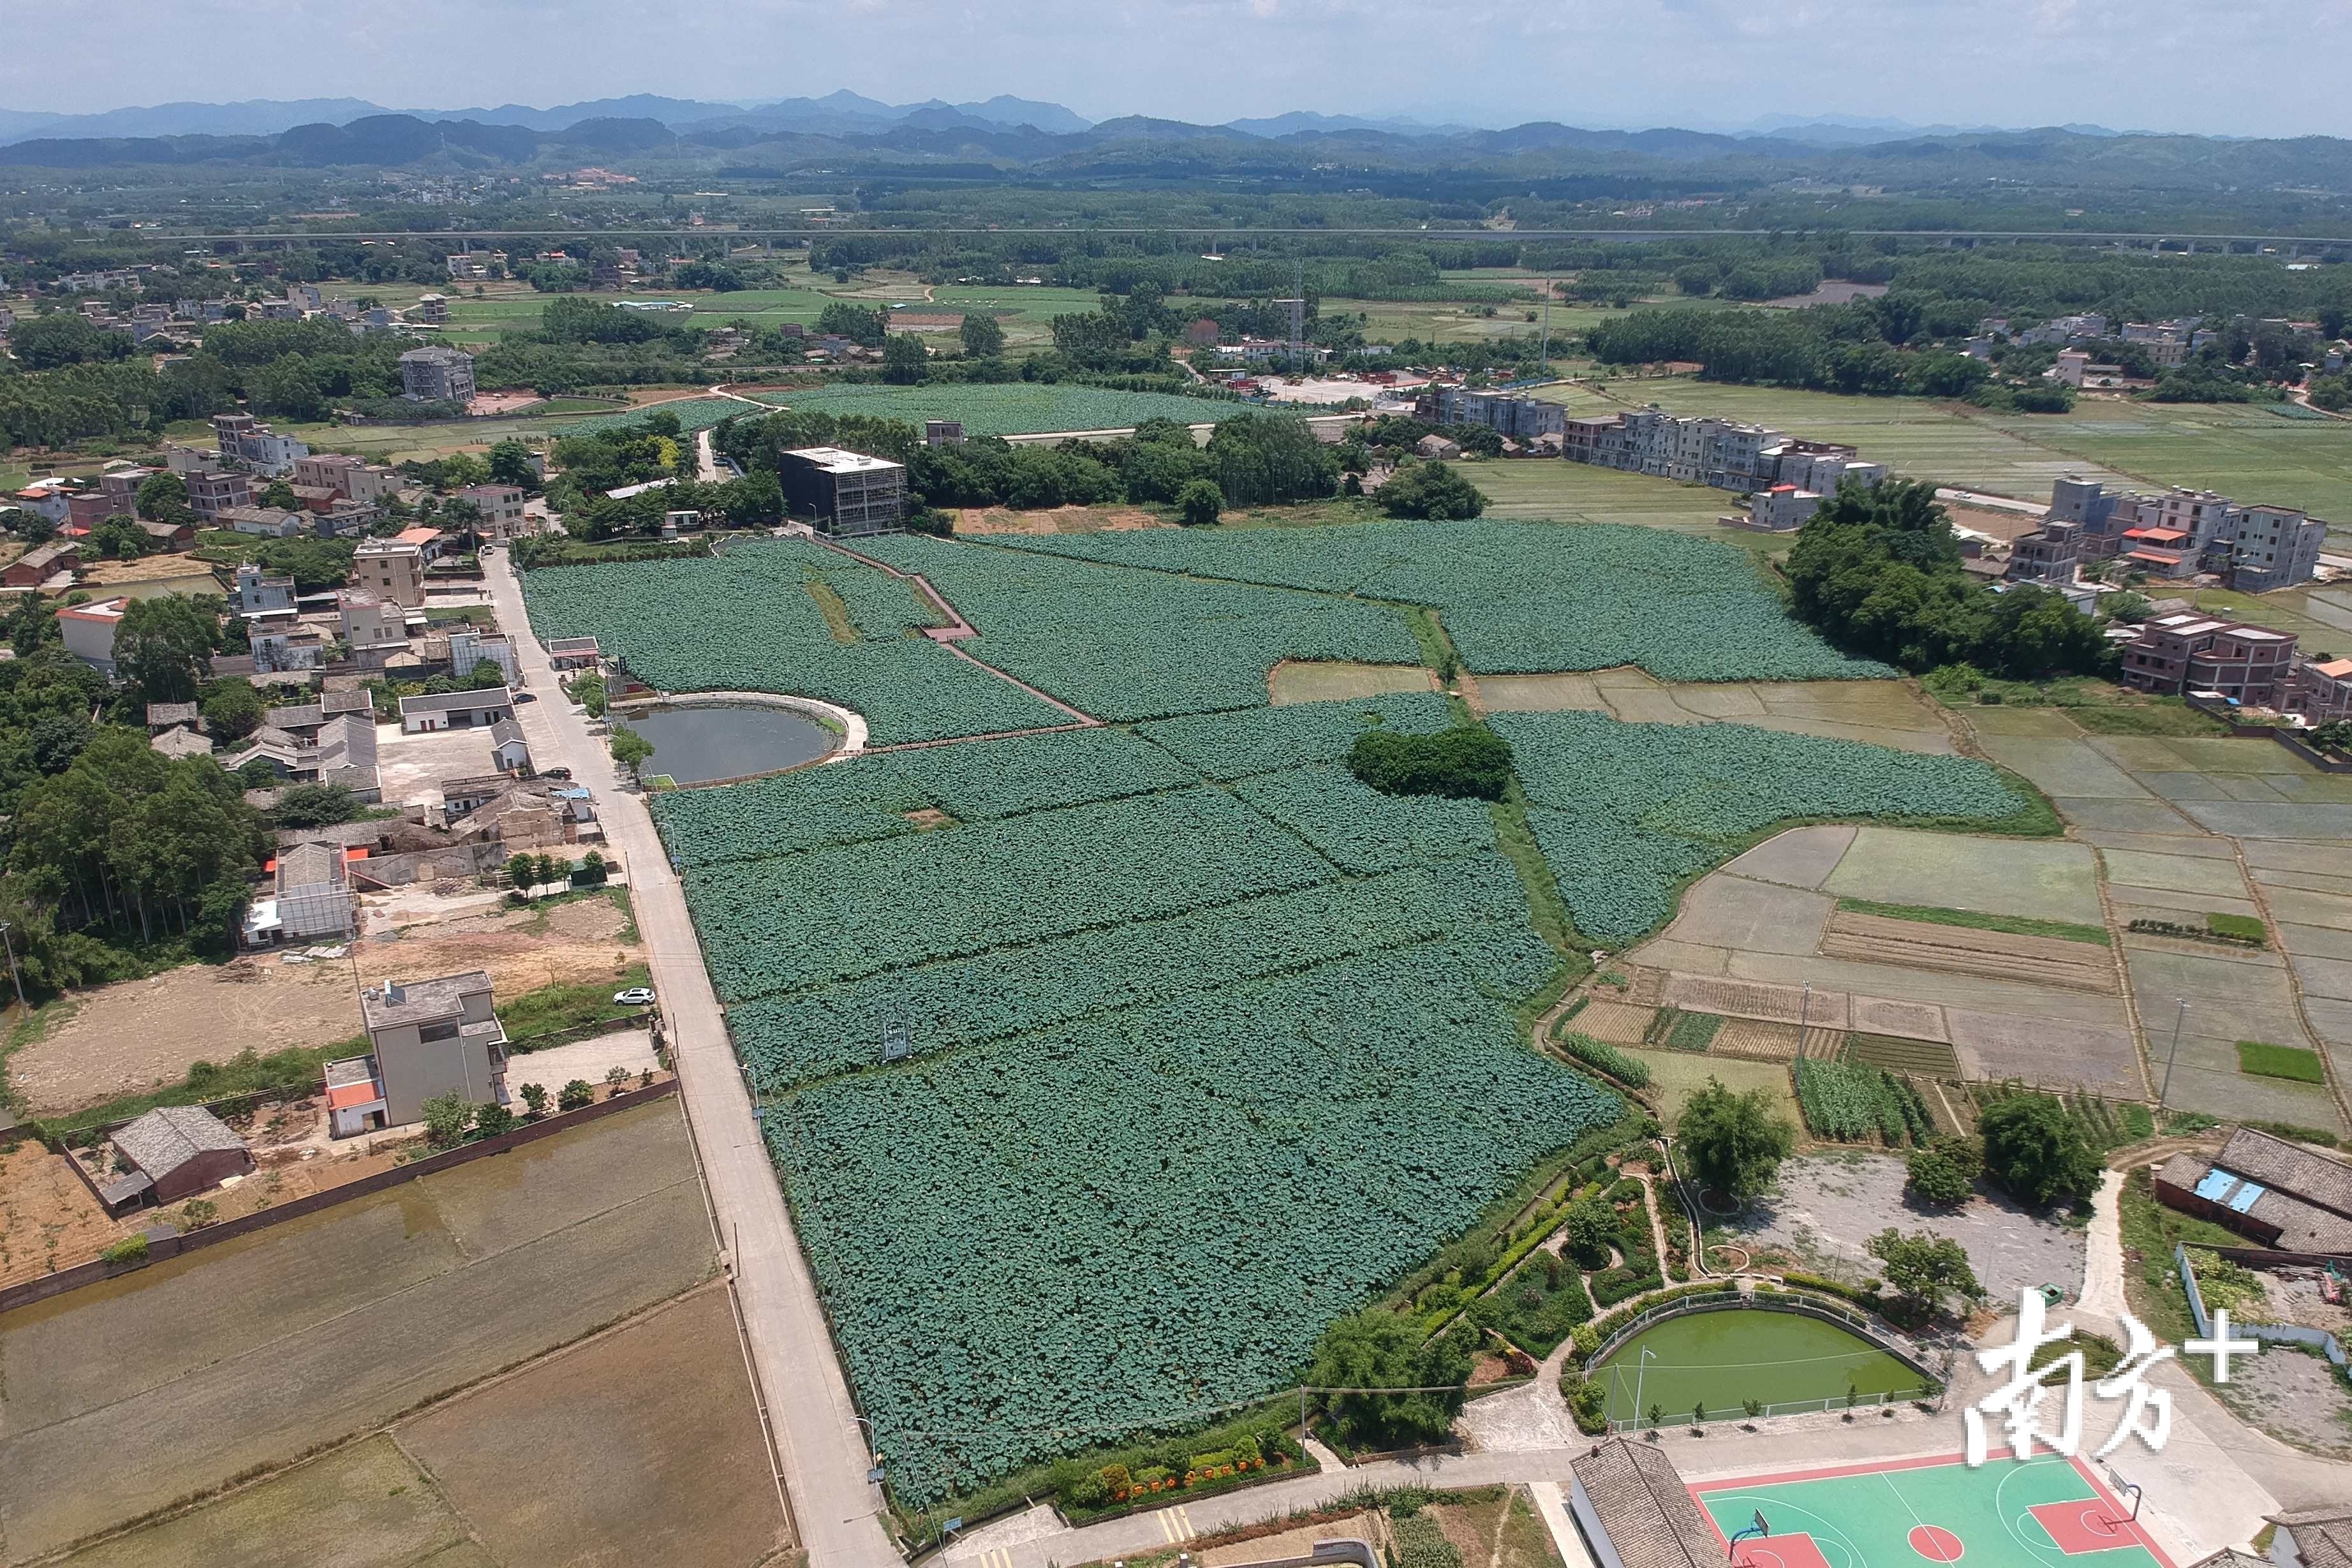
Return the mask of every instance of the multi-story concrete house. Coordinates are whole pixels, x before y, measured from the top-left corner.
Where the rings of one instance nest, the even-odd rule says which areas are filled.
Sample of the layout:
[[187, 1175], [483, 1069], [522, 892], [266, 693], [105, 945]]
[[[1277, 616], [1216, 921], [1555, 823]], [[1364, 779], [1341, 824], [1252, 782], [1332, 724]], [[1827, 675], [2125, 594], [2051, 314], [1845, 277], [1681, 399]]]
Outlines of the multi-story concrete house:
[[418, 982], [391, 982], [362, 991], [362, 1016], [372, 1048], [368, 1056], [327, 1064], [332, 1135], [345, 1136], [375, 1128], [401, 1126], [423, 1121], [425, 1102], [452, 1094], [473, 1105], [506, 1104], [507, 1037], [494, 1013], [492, 986], [487, 973], [478, 971]]
[[2121, 682], [2134, 688], [2168, 695], [2210, 691], [2250, 707], [2273, 707], [2285, 697], [2292, 679], [2296, 637], [2293, 635], [2250, 624], [2225, 621], [2189, 612], [2155, 618], [2143, 625], [2139, 637], [2122, 649]]

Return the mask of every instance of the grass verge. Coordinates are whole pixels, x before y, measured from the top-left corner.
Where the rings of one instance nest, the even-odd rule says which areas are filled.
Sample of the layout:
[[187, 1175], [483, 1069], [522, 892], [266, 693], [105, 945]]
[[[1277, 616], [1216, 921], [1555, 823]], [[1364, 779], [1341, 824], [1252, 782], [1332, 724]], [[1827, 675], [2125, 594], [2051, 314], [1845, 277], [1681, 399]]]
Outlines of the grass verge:
[[2102, 926], [1937, 907], [1887, 903], [1843, 897], [1837, 901], [1840, 911], [1924, 923], [1986, 930], [2003, 933], [2049, 937], [2110, 947], [2110, 933]]
[[650, 984], [648, 965], [636, 962], [614, 980], [544, 987], [498, 1005], [497, 1011], [511, 1041], [522, 1044], [538, 1036], [558, 1033], [643, 1016], [644, 1009], [613, 1003], [612, 995], [623, 988]]

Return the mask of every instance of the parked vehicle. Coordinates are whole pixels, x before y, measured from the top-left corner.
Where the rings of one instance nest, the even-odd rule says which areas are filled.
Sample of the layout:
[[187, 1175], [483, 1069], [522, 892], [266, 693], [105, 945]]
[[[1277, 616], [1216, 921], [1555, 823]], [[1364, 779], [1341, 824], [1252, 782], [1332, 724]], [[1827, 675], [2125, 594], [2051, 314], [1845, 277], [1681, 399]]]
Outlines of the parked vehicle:
[[653, 1005], [656, 995], [651, 987], [637, 986], [625, 989], [615, 994], [613, 1000], [615, 1005], [639, 1006]]

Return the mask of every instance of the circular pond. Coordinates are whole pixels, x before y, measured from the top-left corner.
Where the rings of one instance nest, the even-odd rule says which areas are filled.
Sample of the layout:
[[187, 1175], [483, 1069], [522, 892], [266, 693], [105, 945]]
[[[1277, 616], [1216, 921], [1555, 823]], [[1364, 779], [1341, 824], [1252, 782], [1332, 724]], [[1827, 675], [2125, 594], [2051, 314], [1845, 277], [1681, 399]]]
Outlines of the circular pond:
[[1742, 1417], [1748, 1400], [1758, 1401], [1770, 1414], [1845, 1406], [1850, 1391], [1864, 1404], [1876, 1404], [1882, 1395], [1911, 1396], [1924, 1379], [1906, 1363], [1844, 1328], [1816, 1318], [1763, 1308], [1690, 1313], [1655, 1324], [1619, 1348], [1590, 1375], [1608, 1391], [1607, 1415], [1612, 1421], [1635, 1421], [1654, 1405], [1667, 1422], [1686, 1422], [1702, 1405], [1709, 1420]]
[[642, 777], [667, 775], [681, 785], [708, 783], [789, 769], [823, 758], [840, 744], [837, 735], [808, 717], [777, 707], [749, 704], [713, 704], [684, 706], [659, 706], [625, 716], [624, 722], [656, 748], [639, 771]]

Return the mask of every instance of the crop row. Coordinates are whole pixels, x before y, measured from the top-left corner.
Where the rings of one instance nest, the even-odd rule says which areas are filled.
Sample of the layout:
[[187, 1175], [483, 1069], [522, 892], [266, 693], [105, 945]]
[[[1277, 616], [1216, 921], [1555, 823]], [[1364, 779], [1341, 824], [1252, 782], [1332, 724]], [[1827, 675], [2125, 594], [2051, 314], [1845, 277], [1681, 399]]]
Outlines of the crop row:
[[701, 867], [686, 872], [687, 889], [717, 987], [730, 1001], [869, 974], [915, 963], [1215, 905], [1328, 879], [1329, 868], [1296, 838], [1271, 833], [1248, 807], [1222, 792], [1205, 787], [1043, 811], [942, 832], [826, 847], [791, 857]]
[[900, 569], [923, 573], [980, 631], [965, 647], [972, 656], [1101, 719], [1132, 721], [1266, 704], [1268, 671], [1284, 658], [1417, 664], [1423, 656], [1401, 612], [1391, 607], [1245, 584], [1200, 581], [914, 535], [899, 535], [866, 542], [861, 551]]
[[1436, 692], [1402, 692], [1354, 700], [1308, 703], [1174, 718], [1139, 726], [1136, 731], [1214, 780], [1234, 781], [1259, 773], [1343, 761], [1357, 739], [1371, 728], [1388, 727], [1407, 733], [1435, 733], [1454, 722], [1445, 697]]
[[1465, 662], [1475, 672], [1502, 673], [1591, 669], [1632, 664], [1669, 680], [1855, 679], [1890, 675], [1885, 666], [1842, 655], [1790, 617], [1744, 553], [1720, 542], [1624, 525], [1561, 525], [1486, 520], [1446, 523], [1377, 523], [1307, 530], [1179, 531], [1005, 537], [1000, 545], [1167, 572], [1402, 601], [1438, 607]]
[[1353, 882], [1318, 884], [1213, 908], [984, 952], [736, 1005], [729, 1012], [738, 1047], [765, 1089], [779, 1089], [834, 1073], [882, 1064], [885, 1027], [894, 1021], [905, 1030], [909, 1053], [919, 1058], [1063, 1025], [1082, 1017], [1343, 958], [1441, 941], [1467, 950], [1463, 970], [1499, 996], [1514, 999], [1541, 984], [1557, 961], [1528, 929], [1523, 895], [1509, 865], [1491, 854]]
[[[925, 615], [914, 594], [880, 573], [860, 584], [852, 574], [866, 570], [799, 540], [773, 540], [736, 545], [716, 557], [541, 569], [525, 574], [523, 580], [531, 626], [541, 637], [594, 636], [604, 652], [656, 689], [677, 692], [745, 690], [806, 695], [844, 704], [866, 717], [876, 745], [1065, 724], [1067, 715], [915, 634]], [[854, 595], [860, 640], [836, 642], [807, 585], [812, 572]], [[885, 602], [901, 606], [902, 625], [890, 634], [880, 619]]]
[[1899, 1147], [1908, 1142], [1925, 1143], [1933, 1134], [1933, 1123], [1918, 1091], [1908, 1082], [1874, 1066], [1833, 1062], [1816, 1058], [1801, 1058], [1794, 1065], [1794, 1079], [1800, 1108], [1809, 1130], [1818, 1136], [1843, 1142], [1865, 1142], [1877, 1134], [1890, 1146]]
[[829, 845], [887, 837], [917, 829], [908, 814], [930, 808], [967, 823], [1168, 789], [1198, 782], [1193, 772], [1163, 750], [1118, 729], [1100, 728], [874, 753], [717, 789], [670, 792], [652, 797], [652, 806], [672, 856], [683, 868], [771, 858]]
[[1192, 1420], [1208, 1406], [1257, 1396], [1294, 1377], [1326, 1324], [1465, 1226], [1534, 1161], [1618, 1114], [1616, 1097], [1528, 1049], [1443, 945], [1345, 960], [970, 1049], [898, 1071], [835, 1078], [778, 1101], [765, 1122], [850, 1370], [898, 1496], [918, 1505], [1092, 1436]]
[[1627, 724], [1588, 712], [1496, 714], [1489, 723], [1513, 744], [1516, 768], [1531, 806], [1529, 821], [1580, 930], [1594, 939], [1622, 943], [1665, 919], [1678, 881], [1725, 858], [1755, 831], [1789, 818], [1832, 817], [1990, 823], [2011, 817], [2025, 805], [1990, 765], [1970, 759], [1918, 755], [1862, 743], [1723, 724]]

